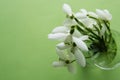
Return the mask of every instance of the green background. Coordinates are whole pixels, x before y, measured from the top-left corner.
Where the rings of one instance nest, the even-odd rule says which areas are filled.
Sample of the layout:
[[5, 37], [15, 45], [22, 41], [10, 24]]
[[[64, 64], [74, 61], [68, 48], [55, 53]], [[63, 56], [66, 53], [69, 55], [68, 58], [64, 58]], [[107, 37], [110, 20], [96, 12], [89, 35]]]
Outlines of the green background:
[[64, 2], [70, 4], [75, 12], [82, 8], [93, 11], [97, 8], [102, 9], [107, 9], [112, 13], [113, 17], [112, 21], [111, 22], [111, 28], [118, 30], [120, 29], [120, 25], [119, 18], [120, 12], [119, 8], [120, 2], [119, 0], [0, 0], [0, 80], [119, 80], [120, 76], [120, 68], [115, 69], [115, 70], [108, 71], [104, 71], [97, 68], [93, 68], [93, 67], [84, 69], [78, 66], [77, 67], [77, 74], [72, 74], [68, 72], [66, 68], [61, 68], [57, 69], [52, 67], [51, 64], [54, 60], [57, 60], [57, 56], [55, 52], [55, 45], [57, 42], [49, 40], [48, 40], [47, 36], [51, 31], [54, 27], [61, 25], [64, 19], [65, 19], [65, 15], [62, 10], [62, 6]]

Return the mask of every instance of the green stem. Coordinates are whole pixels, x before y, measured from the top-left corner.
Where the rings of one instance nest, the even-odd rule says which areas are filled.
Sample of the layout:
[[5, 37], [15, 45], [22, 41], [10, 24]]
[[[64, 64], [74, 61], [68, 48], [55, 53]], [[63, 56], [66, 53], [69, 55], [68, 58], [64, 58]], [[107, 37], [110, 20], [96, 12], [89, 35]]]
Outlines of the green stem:
[[94, 38], [100, 39], [100, 37], [90, 29], [88, 28], [81, 22], [76, 18], [74, 16], [75, 21], [86, 30], [91, 33], [96, 37]]

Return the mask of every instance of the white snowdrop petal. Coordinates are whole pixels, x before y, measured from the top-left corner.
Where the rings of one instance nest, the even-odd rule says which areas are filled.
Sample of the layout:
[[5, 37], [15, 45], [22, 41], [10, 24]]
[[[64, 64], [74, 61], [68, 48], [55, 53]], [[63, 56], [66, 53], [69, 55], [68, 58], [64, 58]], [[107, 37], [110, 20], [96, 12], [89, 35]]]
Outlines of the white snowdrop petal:
[[52, 32], [53, 33], [64, 33], [68, 32], [68, 28], [64, 26], [61, 26], [54, 28]]
[[89, 15], [93, 17], [98, 18], [97, 14], [93, 12], [88, 12], [88, 16]]
[[64, 42], [68, 44], [65, 44], [70, 46], [72, 41], [72, 35], [68, 35], [65, 40]]
[[64, 42], [62, 42], [58, 44], [57, 43], [56, 47], [61, 50], [63, 50], [69, 47], [67, 45], [66, 46]]
[[86, 15], [88, 14], [86, 13], [88, 13], [86, 9], [80, 9], [80, 11]]
[[87, 66], [86, 65], [86, 61], [84, 56], [82, 52], [77, 48], [76, 47], [74, 52], [76, 52], [74, 54], [76, 58], [77, 63], [83, 67]]
[[113, 17], [109, 14], [110, 15], [105, 14], [106, 19], [104, 19], [110, 21], [112, 18]]
[[64, 41], [67, 36], [67, 34], [63, 33], [57, 33], [53, 34], [48, 34], [48, 39], [55, 40]]
[[96, 13], [101, 15], [102, 14], [103, 16], [103, 11], [99, 9], [96, 9]]
[[76, 69], [73, 64], [67, 64], [67, 68], [69, 72], [74, 73], [72, 74], [76, 73]]
[[91, 24], [92, 24], [90, 19], [88, 18], [86, 18], [82, 20], [83, 24], [87, 27], [91, 26]]
[[77, 47], [81, 49], [81, 50], [88, 51], [88, 47], [87, 46], [81, 39], [74, 37], [73, 36], [73, 40], [77, 46]]
[[64, 52], [64, 50], [59, 50], [61, 49], [56, 48], [56, 52], [60, 59], [66, 60], [66, 56]]
[[67, 4], [63, 4], [63, 10], [67, 15], [72, 16], [72, 11], [71, 7]]
[[74, 60], [74, 56], [72, 52], [71, 53], [71, 48], [70, 48], [66, 50], [68, 51], [67, 52], [70, 60]]
[[81, 33], [76, 29], [75, 28], [73, 35], [73, 36], [78, 37], [82, 36], [81, 35]]
[[86, 14], [85, 14], [78, 12], [74, 15], [76, 18], [83, 19], [87, 17]]
[[55, 67], [64, 67], [65, 65], [65, 63], [61, 61], [55, 61], [51, 64]]
[[107, 19], [107, 20], [111, 20], [112, 19], [112, 15], [109, 15]]
[[105, 9], [104, 11], [106, 14], [110, 14], [108, 10]]
[[99, 9], [96, 9], [96, 13], [101, 19], [105, 20], [105, 15], [103, 11]]
[[68, 18], [64, 21], [63, 25], [69, 28], [70, 30], [71, 26], [76, 25], [77, 25], [76, 21]]
[[106, 20], [111, 20], [112, 19], [112, 15], [110, 14], [108, 10], [104, 10], [96, 9], [96, 13], [101, 19]]
[[112, 19], [112, 15], [110, 14], [108, 10], [104, 10], [105, 15], [107, 20], [111, 20]]
[[88, 35], [83, 35], [85, 36], [81, 36], [79, 39], [83, 41], [88, 39]]

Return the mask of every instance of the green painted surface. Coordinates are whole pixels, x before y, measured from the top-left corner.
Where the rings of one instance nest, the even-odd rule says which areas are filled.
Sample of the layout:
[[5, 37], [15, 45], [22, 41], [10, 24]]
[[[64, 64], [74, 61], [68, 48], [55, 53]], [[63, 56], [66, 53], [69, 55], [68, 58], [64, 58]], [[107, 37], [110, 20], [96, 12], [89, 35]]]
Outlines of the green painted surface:
[[70, 4], [75, 12], [79, 10], [80, 8], [84, 8], [88, 10], [94, 10], [97, 8], [103, 9], [107, 9], [112, 13], [113, 17], [112, 21], [111, 22], [111, 27], [120, 31], [120, 27], [119, 16], [120, 12], [119, 7], [120, 1], [118, 0], [0, 0], [0, 80], [120, 80], [120, 75], [119, 77], [120, 72], [120, 68], [118, 68], [114, 70], [108, 71], [104, 71], [94, 68], [87, 68], [83, 69], [78, 66], [78, 73], [76, 74], [72, 74], [67, 71], [67, 69], [63, 68], [56, 69], [51, 66], [52, 61], [57, 60], [57, 56], [55, 53], [55, 46], [56, 42], [47, 39], [47, 35], [53, 28], [62, 24], [62, 22], [65, 18], [65, 14], [63, 13], [61, 8], [63, 3], [67, 3]]

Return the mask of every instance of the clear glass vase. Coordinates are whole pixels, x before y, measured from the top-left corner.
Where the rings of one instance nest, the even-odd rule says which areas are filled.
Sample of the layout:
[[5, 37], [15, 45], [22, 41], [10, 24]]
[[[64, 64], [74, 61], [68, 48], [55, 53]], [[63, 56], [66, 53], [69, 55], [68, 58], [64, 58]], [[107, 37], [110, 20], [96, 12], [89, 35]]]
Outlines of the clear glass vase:
[[120, 66], [120, 36], [119, 38], [120, 34], [118, 31], [112, 30], [112, 36], [113, 38], [109, 44], [108, 50], [105, 52], [97, 52], [97, 56], [96, 54], [94, 57], [87, 59], [88, 64], [91, 64], [96, 66], [100, 68], [100, 69], [107, 70], [111, 70], [116, 68]]

